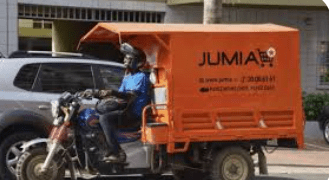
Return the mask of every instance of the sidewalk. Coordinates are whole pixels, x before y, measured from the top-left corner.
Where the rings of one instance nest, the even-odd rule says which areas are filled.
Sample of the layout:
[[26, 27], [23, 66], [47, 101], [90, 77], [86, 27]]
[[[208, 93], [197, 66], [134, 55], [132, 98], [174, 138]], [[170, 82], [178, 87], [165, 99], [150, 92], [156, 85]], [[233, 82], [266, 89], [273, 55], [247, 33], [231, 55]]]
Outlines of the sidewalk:
[[[285, 150], [277, 150], [270, 154], [265, 152], [266, 158], [267, 158], [267, 162], [269, 174], [278, 174], [276, 173], [285, 174], [304, 173], [325, 174], [329, 174], [329, 151], [325, 151], [303, 150], [289, 150], [283, 149]], [[256, 174], [258, 174], [258, 168], [256, 168]]]

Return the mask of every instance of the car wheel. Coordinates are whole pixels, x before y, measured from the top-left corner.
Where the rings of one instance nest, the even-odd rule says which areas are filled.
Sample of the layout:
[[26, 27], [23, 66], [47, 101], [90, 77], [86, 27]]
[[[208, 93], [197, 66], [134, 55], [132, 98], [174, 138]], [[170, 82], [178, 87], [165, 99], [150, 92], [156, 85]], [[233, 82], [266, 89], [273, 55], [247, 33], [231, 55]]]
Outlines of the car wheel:
[[323, 127], [323, 136], [326, 142], [329, 144], [329, 119], [325, 121]]
[[242, 148], [238, 147], [231, 147], [229, 148], [225, 148], [225, 149], [218, 152], [214, 157], [211, 168], [211, 179], [214, 180], [249, 180], [254, 178], [254, 165], [250, 155], [247, 151]]
[[38, 134], [30, 132], [19, 132], [21, 133], [16, 133], [11, 135], [4, 139], [0, 146], [0, 153], [1, 151], [0, 158], [0, 179], [10, 180], [14, 180], [15, 178], [16, 168], [19, 158], [22, 154], [22, 152], [21, 145], [25, 142], [38, 137]]

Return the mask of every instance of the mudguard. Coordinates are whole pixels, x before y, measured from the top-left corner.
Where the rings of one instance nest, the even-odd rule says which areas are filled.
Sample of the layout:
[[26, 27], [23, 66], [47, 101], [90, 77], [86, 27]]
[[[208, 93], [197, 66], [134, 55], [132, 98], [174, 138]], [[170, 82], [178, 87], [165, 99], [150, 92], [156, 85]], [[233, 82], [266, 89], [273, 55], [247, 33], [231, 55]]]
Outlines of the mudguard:
[[46, 138], [36, 138], [38, 139], [34, 139], [25, 143], [21, 146], [22, 150], [23, 153], [30, 149], [31, 146], [34, 146], [40, 144], [45, 144], [47, 145], [50, 141], [50, 139]]
[[24, 125], [27, 125], [36, 129], [44, 133], [46, 133], [50, 132], [52, 125], [52, 120], [48, 119], [44, 116], [28, 110], [12, 110], [14, 111], [9, 111], [1, 115], [0, 120], [0, 136], [3, 137], [3, 131], [7, 128], [14, 125], [20, 125], [22, 129], [23, 131], [24, 129]]

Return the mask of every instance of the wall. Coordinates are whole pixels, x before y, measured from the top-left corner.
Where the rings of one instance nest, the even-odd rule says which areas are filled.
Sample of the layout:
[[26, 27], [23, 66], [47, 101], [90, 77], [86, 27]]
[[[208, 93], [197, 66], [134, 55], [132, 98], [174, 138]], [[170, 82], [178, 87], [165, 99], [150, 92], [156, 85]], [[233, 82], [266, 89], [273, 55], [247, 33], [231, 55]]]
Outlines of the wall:
[[[311, 6], [326, 7], [325, 3], [321, 0], [223, 0], [223, 4], [232, 4], [237, 5], [241, 4], [258, 5], [268, 5], [287, 6]], [[196, 3], [203, 3], [203, 0], [168, 0], [167, 3], [169, 5], [180, 5]]]
[[18, 50], [18, 37], [19, 33], [18, 26], [18, 4], [35, 4], [44, 5], [63, 6], [76, 7], [95, 8], [100, 9], [121, 10], [144, 11], [150, 11], [165, 12], [166, 9], [165, 0], [135, 0], [133, 1], [119, 0], [60, 0], [0, 0], [0, 52], [4, 54], [4, 55], [8, 55], [12, 52]]
[[74, 52], [77, 50], [77, 46], [79, 41], [82, 36], [86, 34], [95, 24], [95, 23], [78, 22], [68, 21], [62, 21], [58, 20], [53, 22], [53, 42], [52, 47], [53, 47], [52, 51], [57, 52]]
[[152, 0], [146, 1], [140, 0], [136, 1], [118, 0], [16, 0], [19, 2], [17, 3], [34, 4], [50, 5], [57, 6], [67, 6], [80, 7], [93, 8], [114, 9], [136, 10], [151, 11], [160, 11], [164, 10], [165, 6], [165, 4], [163, 1], [159, 0], [154, 1], [150, 2]]
[[17, 8], [17, 1], [15, 0], [0, 0], [0, 52], [5, 55], [9, 55], [12, 51], [17, 50], [18, 46], [18, 35], [17, 37], [18, 31]]

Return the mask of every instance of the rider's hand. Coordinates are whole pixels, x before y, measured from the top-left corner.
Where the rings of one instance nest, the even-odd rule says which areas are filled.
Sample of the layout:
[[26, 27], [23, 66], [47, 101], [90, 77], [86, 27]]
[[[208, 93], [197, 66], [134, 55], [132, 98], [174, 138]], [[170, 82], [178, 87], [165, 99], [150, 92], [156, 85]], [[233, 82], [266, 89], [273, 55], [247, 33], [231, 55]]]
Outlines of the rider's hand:
[[77, 93], [79, 97], [83, 97], [84, 95], [84, 91], [80, 91]]
[[92, 89], [88, 89], [84, 91], [79, 93], [79, 96], [82, 97], [88, 98], [92, 98], [94, 93]]
[[98, 92], [100, 98], [109, 97], [107, 96], [112, 96], [113, 95], [112, 90], [100, 90], [99, 93]]

